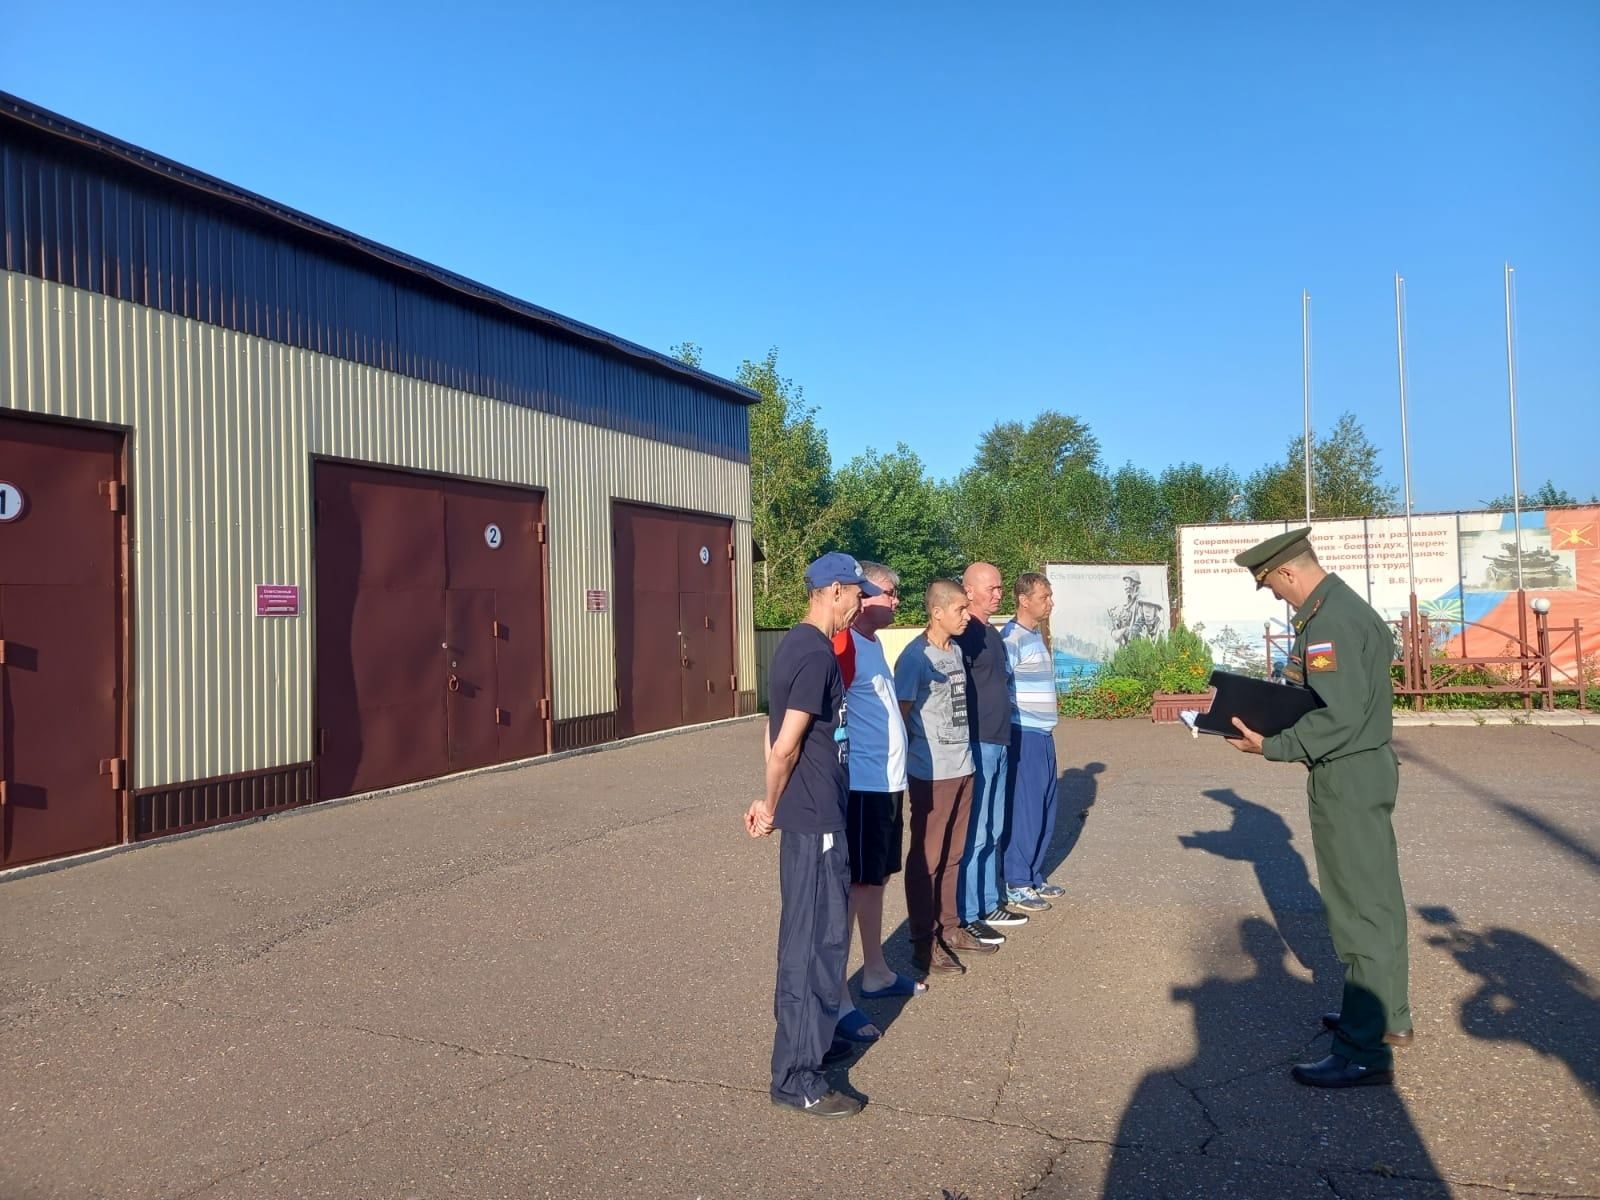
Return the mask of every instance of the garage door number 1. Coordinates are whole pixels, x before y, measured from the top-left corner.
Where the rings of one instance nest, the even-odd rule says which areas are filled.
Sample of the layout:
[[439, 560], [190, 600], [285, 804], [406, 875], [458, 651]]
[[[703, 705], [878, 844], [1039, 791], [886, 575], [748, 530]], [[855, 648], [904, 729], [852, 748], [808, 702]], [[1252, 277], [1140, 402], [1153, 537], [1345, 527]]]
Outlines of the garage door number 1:
[[0, 480], [0, 523], [10, 522], [21, 516], [24, 508], [24, 495], [14, 484]]
[[492, 523], [485, 526], [484, 537], [486, 545], [492, 550], [498, 550], [502, 543], [502, 532], [498, 524]]

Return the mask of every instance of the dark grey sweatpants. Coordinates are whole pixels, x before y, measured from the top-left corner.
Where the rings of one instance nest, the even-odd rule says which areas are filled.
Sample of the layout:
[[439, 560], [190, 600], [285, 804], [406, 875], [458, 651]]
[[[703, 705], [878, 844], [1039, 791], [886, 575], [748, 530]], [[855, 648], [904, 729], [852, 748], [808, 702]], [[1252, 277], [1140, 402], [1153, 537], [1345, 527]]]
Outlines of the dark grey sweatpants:
[[779, 877], [781, 901], [775, 1003], [776, 1029], [773, 1048], [771, 1093], [774, 1099], [797, 1106], [820, 1098], [830, 1089], [821, 1069], [821, 1061], [832, 1041], [848, 947], [848, 894], [851, 873], [843, 830], [831, 835], [831, 849], [823, 850], [826, 835], [781, 831]]

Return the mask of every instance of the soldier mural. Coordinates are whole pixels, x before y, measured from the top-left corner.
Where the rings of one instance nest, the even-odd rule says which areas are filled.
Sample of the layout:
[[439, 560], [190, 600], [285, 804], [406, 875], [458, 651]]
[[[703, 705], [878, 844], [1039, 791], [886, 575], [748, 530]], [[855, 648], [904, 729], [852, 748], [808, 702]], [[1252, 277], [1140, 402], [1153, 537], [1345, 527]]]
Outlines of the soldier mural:
[[1140, 595], [1142, 582], [1138, 568], [1130, 567], [1122, 573], [1125, 595], [1124, 603], [1109, 610], [1113, 638], [1117, 647], [1121, 647], [1136, 639], [1155, 639], [1164, 632], [1163, 605], [1154, 601], [1143, 599]]

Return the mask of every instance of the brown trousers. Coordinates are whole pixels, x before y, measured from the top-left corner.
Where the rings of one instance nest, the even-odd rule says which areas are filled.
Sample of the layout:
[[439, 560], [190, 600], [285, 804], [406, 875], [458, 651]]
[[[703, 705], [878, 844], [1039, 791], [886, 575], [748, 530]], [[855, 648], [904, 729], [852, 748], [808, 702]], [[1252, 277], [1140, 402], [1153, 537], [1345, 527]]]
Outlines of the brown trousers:
[[908, 777], [911, 819], [910, 843], [904, 870], [909, 929], [913, 943], [936, 936], [945, 937], [959, 927], [958, 882], [960, 861], [965, 848], [973, 794], [973, 775], [933, 781]]

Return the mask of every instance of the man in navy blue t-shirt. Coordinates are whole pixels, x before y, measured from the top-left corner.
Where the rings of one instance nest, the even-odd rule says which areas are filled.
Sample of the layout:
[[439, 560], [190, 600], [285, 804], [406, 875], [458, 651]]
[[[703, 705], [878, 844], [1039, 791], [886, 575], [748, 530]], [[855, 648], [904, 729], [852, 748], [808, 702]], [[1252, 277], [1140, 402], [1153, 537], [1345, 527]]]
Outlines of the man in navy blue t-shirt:
[[766, 791], [745, 813], [746, 832], [758, 838], [780, 829], [780, 917], [771, 1093], [773, 1101], [819, 1117], [848, 1117], [860, 1111], [859, 1100], [830, 1088], [821, 1068], [833, 1041], [841, 979], [848, 951], [848, 899], [850, 871], [844, 834], [848, 791], [848, 734], [846, 692], [832, 648], [832, 637], [854, 619], [862, 597], [881, 594], [852, 556], [832, 551], [807, 567], [808, 613], [782, 640], [769, 668]]

